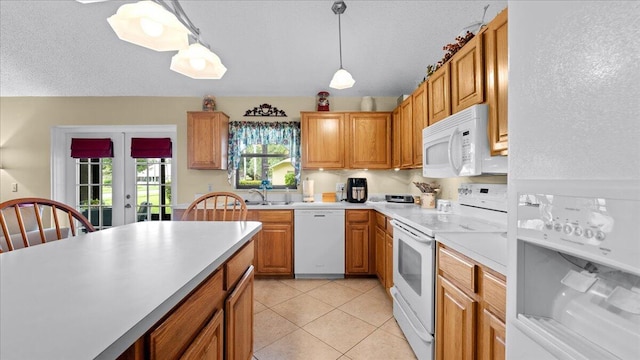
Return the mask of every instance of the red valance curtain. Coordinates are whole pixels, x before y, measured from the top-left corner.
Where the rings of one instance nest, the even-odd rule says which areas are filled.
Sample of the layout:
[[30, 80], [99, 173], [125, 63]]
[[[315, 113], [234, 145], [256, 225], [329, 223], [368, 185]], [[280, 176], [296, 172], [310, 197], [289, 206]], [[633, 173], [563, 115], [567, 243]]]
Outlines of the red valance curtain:
[[72, 138], [71, 147], [71, 158], [113, 158], [113, 144], [110, 138]]
[[170, 138], [131, 138], [131, 158], [172, 158], [172, 144]]

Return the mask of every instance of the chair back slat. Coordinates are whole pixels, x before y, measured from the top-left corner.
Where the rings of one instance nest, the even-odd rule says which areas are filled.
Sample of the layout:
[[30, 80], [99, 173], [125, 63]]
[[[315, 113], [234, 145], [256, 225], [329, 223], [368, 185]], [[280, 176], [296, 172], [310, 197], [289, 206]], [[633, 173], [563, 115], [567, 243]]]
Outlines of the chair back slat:
[[[69, 235], [74, 236], [80, 233], [76, 229], [79, 224], [87, 232], [92, 232], [96, 229], [82, 214], [75, 209], [63, 203], [43, 198], [19, 198], [0, 203], [0, 227], [2, 231], [0, 239], [0, 252], [17, 250], [16, 242], [20, 236], [24, 248], [54, 240], [60, 240]], [[43, 215], [45, 209], [51, 213], [51, 220], [45, 222]], [[60, 218], [58, 213], [65, 213], [66, 217]], [[69, 224], [64, 224], [62, 219], [66, 219]], [[46, 224], [52, 221], [52, 225]]]
[[187, 208], [180, 220], [205, 221], [245, 221], [247, 216], [247, 209], [243, 198], [236, 194], [228, 192], [212, 192], [201, 196], [192, 202]]

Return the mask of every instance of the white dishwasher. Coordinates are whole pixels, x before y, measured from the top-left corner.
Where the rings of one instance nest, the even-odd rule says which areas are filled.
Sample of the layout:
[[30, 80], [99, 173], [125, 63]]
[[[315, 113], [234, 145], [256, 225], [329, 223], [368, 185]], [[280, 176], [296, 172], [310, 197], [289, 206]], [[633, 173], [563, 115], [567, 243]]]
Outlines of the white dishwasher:
[[345, 269], [345, 209], [297, 209], [293, 211], [295, 216], [294, 233], [294, 273], [296, 278], [343, 278]]

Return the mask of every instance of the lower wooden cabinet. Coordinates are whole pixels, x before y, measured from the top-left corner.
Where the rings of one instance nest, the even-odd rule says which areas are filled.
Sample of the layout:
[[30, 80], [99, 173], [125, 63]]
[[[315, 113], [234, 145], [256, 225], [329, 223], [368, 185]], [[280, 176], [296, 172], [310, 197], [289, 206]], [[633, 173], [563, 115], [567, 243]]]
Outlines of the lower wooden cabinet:
[[505, 359], [505, 345], [506, 277], [443, 245], [439, 243], [437, 259], [436, 308], [436, 359], [473, 359], [477, 358], [486, 359]]
[[386, 263], [385, 258], [385, 230], [378, 226], [376, 226], [375, 233], [375, 252], [376, 256], [375, 267], [376, 268], [375, 272], [381, 284], [385, 285], [385, 267]]
[[345, 275], [362, 275], [375, 273], [375, 269], [371, 266], [375, 260], [373, 251], [372, 241], [370, 226], [371, 221], [370, 210], [346, 210], [345, 216], [346, 220], [345, 229]]
[[256, 275], [293, 277], [293, 210], [250, 210], [248, 214], [248, 220], [253, 220], [262, 222], [262, 229], [255, 238], [255, 257]]
[[213, 317], [181, 357], [184, 360], [191, 359], [214, 360], [223, 359], [224, 343], [223, 309], [219, 309]]
[[390, 296], [390, 289], [393, 285], [393, 228], [390, 222], [391, 218], [381, 213], [377, 212], [375, 214], [375, 260], [375, 273], [383, 286], [384, 286], [389, 296]]
[[393, 235], [388, 233], [385, 236], [385, 289], [390, 297], [390, 289], [393, 285]]
[[253, 355], [253, 303], [254, 267], [251, 265], [233, 291], [227, 298], [225, 304], [226, 319], [225, 323], [226, 337], [225, 341], [226, 347], [226, 359], [233, 360], [250, 360]]

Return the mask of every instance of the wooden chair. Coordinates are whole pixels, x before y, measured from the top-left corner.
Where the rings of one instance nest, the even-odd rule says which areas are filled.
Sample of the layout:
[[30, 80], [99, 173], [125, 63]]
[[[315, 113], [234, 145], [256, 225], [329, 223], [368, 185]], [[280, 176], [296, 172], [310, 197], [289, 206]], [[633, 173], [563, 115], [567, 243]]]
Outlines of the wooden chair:
[[[0, 203], [0, 252], [9, 251], [44, 243], [48, 241], [64, 239], [70, 236], [75, 236], [83, 232], [94, 232], [95, 228], [79, 211], [63, 203], [43, 198], [19, 198]], [[48, 218], [50, 214], [53, 225], [46, 227], [42, 217]]]
[[200, 221], [245, 221], [247, 216], [247, 208], [243, 198], [231, 192], [213, 192], [203, 195], [193, 201], [185, 211], [181, 220]]

